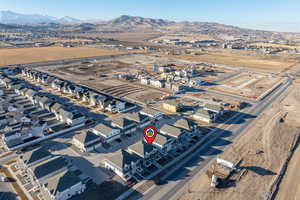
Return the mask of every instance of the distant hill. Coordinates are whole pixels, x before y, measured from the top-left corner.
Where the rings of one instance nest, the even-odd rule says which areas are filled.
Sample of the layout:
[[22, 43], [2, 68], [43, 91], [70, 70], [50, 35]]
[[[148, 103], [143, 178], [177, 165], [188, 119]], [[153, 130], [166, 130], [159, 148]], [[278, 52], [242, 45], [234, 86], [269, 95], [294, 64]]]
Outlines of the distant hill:
[[170, 25], [175, 23], [175, 22], [162, 19], [159, 19], [145, 18], [137, 16], [121, 15], [121, 16], [112, 20], [108, 21], [108, 24], [114, 25], [133, 26], [152, 26], [156, 27]]
[[29, 24], [36, 24], [55, 23], [80, 23], [80, 20], [70, 17], [66, 16], [62, 18], [58, 18], [50, 16], [37, 14], [23, 14], [17, 13], [10, 11], [0, 11], [0, 23], [5, 24], [22, 24], [20, 25]]

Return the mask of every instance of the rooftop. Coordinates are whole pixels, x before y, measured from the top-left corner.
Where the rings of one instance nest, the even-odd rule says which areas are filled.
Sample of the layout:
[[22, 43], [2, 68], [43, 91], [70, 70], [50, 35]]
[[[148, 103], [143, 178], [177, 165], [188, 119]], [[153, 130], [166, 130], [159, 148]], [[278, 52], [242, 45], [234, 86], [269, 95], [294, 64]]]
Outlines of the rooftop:
[[51, 194], [55, 196], [58, 192], [62, 192], [71, 187], [81, 182], [80, 178], [78, 177], [72, 172], [68, 170], [66, 170], [62, 172], [55, 175], [50, 178], [43, 181], [42, 182], [43, 185], [49, 190]]
[[141, 114], [137, 112], [133, 112], [135, 113], [131, 113], [126, 116], [127, 119], [134, 121], [138, 123], [140, 123], [146, 119], [149, 118], [145, 115]]
[[30, 167], [32, 171], [38, 180], [48, 175], [65, 167], [68, 165], [68, 161], [65, 158], [61, 157], [55, 157], [49, 160], [43, 161], [43, 162], [38, 164], [31, 167]]
[[146, 153], [150, 153], [153, 149], [153, 146], [143, 141], [140, 141], [136, 143], [131, 145], [128, 147], [129, 151], [134, 153], [143, 158], [145, 157]]
[[191, 129], [191, 122], [188, 120], [184, 118], [180, 118], [182, 119], [177, 119], [179, 120], [175, 121], [173, 125], [176, 127], [184, 129], [188, 131], [192, 130]]
[[74, 138], [81, 142], [81, 143], [86, 144], [99, 138], [99, 136], [94, 133], [90, 131], [84, 131], [80, 132], [81, 133], [75, 135]]
[[180, 129], [168, 124], [165, 124], [160, 128], [160, 132], [174, 137], [176, 138], [180, 136], [179, 135], [183, 132]]
[[124, 118], [118, 118], [120, 119], [116, 119], [112, 121], [112, 125], [122, 129], [126, 128], [131, 125], [134, 124], [134, 121]]
[[117, 151], [114, 155], [107, 160], [112, 163], [119, 168], [122, 169], [126, 166], [124, 165], [129, 165], [132, 163], [130, 162], [135, 162], [141, 158], [138, 155], [132, 154], [127, 151], [122, 149], [122, 150]]
[[22, 158], [25, 164], [30, 165], [30, 164], [43, 159], [52, 155], [51, 154], [45, 147], [40, 147], [33, 150], [29, 151], [23, 153]]

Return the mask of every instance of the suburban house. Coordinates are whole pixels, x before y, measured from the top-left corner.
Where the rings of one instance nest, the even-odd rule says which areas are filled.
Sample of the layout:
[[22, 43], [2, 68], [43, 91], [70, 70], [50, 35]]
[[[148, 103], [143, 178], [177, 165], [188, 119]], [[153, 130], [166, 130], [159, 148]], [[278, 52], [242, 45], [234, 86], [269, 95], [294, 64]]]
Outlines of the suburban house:
[[216, 115], [215, 115], [209, 111], [208, 110], [200, 109], [194, 114], [193, 113], [193, 118], [197, 120], [203, 121], [208, 123], [212, 123], [215, 119]]
[[174, 150], [176, 150], [175, 140], [174, 138], [167, 135], [162, 135], [164, 134], [157, 133], [156, 137], [152, 144], [153, 144], [153, 146], [163, 154], [166, 155], [169, 151]]
[[77, 125], [85, 122], [86, 121], [86, 117], [80, 112], [76, 110], [69, 110], [65, 108], [60, 108], [58, 112], [59, 112], [59, 120], [64, 122], [68, 124], [69, 125]]
[[129, 134], [135, 131], [136, 131], [137, 128], [137, 124], [133, 121], [126, 118], [121, 118], [117, 119], [114, 119], [111, 123], [112, 126], [115, 127], [119, 128], [123, 134]]
[[150, 79], [148, 78], [141, 78], [141, 84], [148, 85], [150, 83]]
[[85, 191], [86, 187], [85, 185], [77, 175], [73, 172], [69, 170], [65, 170], [51, 177], [40, 182], [41, 185], [44, 190], [43, 195], [45, 197], [48, 199], [55, 200], [66, 200], [72, 197], [72, 196], [80, 194]]
[[37, 95], [38, 92], [32, 89], [28, 89], [25, 93], [25, 96], [33, 103], [34, 103], [34, 99], [35, 95]]
[[92, 129], [92, 132], [96, 134], [101, 136], [103, 142], [110, 143], [115, 140], [120, 138], [120, 131], [119, 129], [115, 129], [108, 126], [104, 124], [101, 123], [97, 125]]
[[176, 139], [178, 139], [187, 133], [183, 130], [174, 126], [168, 124], [164, 124], [160, 129], [160, 133], [162, 133], [166, 135], [168, 135], [175, 138]]
[[64, 107], [62, 104], [55, 102], [57, 103], [52, 104], [52, 106], [51, 106], [49, 111], [55, 114], [55, 115], [58, 121], [59, 119], [60, 121], [59, 110]]
[[47, 149], [44, 147], [40, 147], [35, 149], [34, 149], [30, 151], [27, 151], [18, 156], [18, 160], [17, 160], [20, 167], [20, 169], [27, 169], [27, 167], [30, 167], [39, 163], [46, 160], [50, 159], [52, 156], [48, 149]]
[[139, 162], [141, 158], [135, 154], [130, 153], [127, 151], [122, 149], [122, 150], [117, 151], [114, 155], [106, 160], [105, 161], [105, 167], [113, 171], [124, 180], [126, 181], [132, 178], [132, 177], [138, 170], [142, 170], [139, 167]]
[[135, 154], [142, 158], [142, 160], [141, 162], [147, 167], [151, 166], [153, 162], [153, 160], [157, 160], [161, 159], [161, 155], [158, 152], [153, 145], [151, 145], [144, 141], [140, 141], [136, 143], [129, 146], [127, 152]]
[[164, 109], [171, 112], [175, 112], [173, 113], [180, 111], [182, 108], [182, 104], [174, 100], [171, 100], [163, 102], [162, 106], [163, 108]]
[[39, 181], [45, 180], [63, 171], [67, 170], [70, 165], [70, 163], [65, 158], [61, 157], [52, 157], [51, 159], [45, 160], [35, 165], [30, 166], [27, 171], [31, 176], [32, 180], [36, 180], [39, 184], [41, 182]]
[[215, 115], [216, 115], [216, 117], [223, 115], [224, 113], [225, 112], [223, 107], [219, 105], [211, 104], [204, 104], [206, 105], [202, 108], [205, 110], [209, 111]]
[[98, 107], [103, 109], [104, 107], [105, 109], [105, 101], [107, 98], [106, 96], [99, 94], [95, 94], [91, 96], [90, 99], [90, 105], [93, 106], [98, 106]]
[[93, 132], [89, 130], [87, 131], [83, 131], [77, 134], [73, 137], [73, 144], [83, 152], [89, 152], [93, 150], [101, 145], [101, 137]]
[[150, 85], [155, 86], [153, 87], [163, 88], [165, 85], [165, 80], [162, 80], [150, 79]]
[[153, 119], [157, 119], [158, 120], [162, 118], [163, 116], [164, 115], [160, 112], [156, 110], [149, 108], [143, 108], [140, 112], [140, 113], [149, 117]]
[[195, 132], [197, 127], [197, 125], [192, 123], [190, 120], [183, 118], [176, 120], [173, 124], [173, 126], [178, 127], [176, 128], [184, 129], [188, 135], [192, 137], [195, 136]]
[[125, 108], [126, 102], [115, 99], [113, 99], [113, 100], [109, 102], [109, 103], [105, 109], [111, 112], [115, 111], [118, 112], [123, 112], [121, 111], [125, 110]]
[[150, 124], [151, 122], [150, 118], [149, 117], [138, 112], [134, 112], [129, 114], [125, 117], [128, 119], [133, 121], [137, 123], [140, 128], [144, 127]]

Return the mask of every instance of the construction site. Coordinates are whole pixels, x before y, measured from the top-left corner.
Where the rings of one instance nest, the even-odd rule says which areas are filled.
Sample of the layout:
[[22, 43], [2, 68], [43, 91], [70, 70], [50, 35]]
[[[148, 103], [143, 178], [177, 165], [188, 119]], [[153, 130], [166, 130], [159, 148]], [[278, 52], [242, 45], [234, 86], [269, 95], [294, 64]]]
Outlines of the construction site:
[[[221, 162], [219, 158], [209, 165], [205, 172], [200, 174], [192, 179], [184, 190], [184, 194], [180, 198], [180, 200], [215, 199], [219, 200], [224, 199], [244, 199], [246, 200], [259, 199], [296, 199], [299, 195], [299, 180], [297, 176], [299, 168], [299, 148], [297, 148], [299, 144], [299, 126], [300, 112], [297, 108], [300, 104], [299, 91], [300, 87], [299, 80], [290, 90], [290, 93], [279, 100], [257, 119], [242, 137], [241, 137], [232, 145], [224, 150], [221, 156]], [[224, 163], [222, 159], [225, 159]]]

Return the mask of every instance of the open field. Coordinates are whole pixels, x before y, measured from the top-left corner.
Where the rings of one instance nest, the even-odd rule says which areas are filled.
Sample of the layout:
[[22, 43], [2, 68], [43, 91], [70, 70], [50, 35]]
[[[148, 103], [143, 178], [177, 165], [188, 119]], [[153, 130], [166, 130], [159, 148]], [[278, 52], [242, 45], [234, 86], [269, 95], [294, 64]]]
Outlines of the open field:
[[65, 48], [63, 47], [43, 47], [41, 48], [31, 48], [9, 49], [0, 49], [0, 66], [4, 65], [17, 64], [24, 64], [28, 63], [55, 60], [88, 57], [98, 56], [113, 55], [122, 54], [126, 52], [103, 49], [84, 47]]
[[181, 59], [190, 61], [201, 62], [206, 62], [220, 64], [228, 65], [237, 67], [241, 67], [258, 69], [272, 71], [279, 72], [292, 65], [296, 63], [295, 62], [292, 58], [283, 60], [283, 59], [258, 56], [255, 56], [243, 54], [235, 54], [228, 52], [209, 52], [207, 53], [201, 53], [201, 55], [166, 55], [161, 53], [155, 54], [155, 55], [163, 57], [169, 57]]
[[246, 72], [248, 73], [243, 73], [240, 75], [231, 79], [227, 80], [223, 82], [219, 85], [211, 87], [209, 88], [211, 89], [236, 95], [242, 96], [255, 99], [266, 93], [267, 91], [281, 83], [284, 79], [283, 77], [276, 76], [272, 76], [260, 73]]
[[[245, 200], [260, 199], [265, 199], [272, 185], [275, 181], [290, 152], [291, 147], [299, 135], [299, 129], [297, 123], [299, 124], [300, 112], [296, 108], [300, 106], [299, 91], [300, 84], [298, 84], [291, 89], [290, 94], [281, 102], [275, 104], [265, 112], [249, 130], [222, 154], [219, 156], [225, 159], [236, 162], [242, 159], [241, 167], [247, 168], [247, 172], [242, 176], [240, 180], [235, 181], [233, 185], [219, 189], [210, 188], [210, 180], [205, 173], [201, 173], [190, 182], [185, 194], [179, 199], [184, 200], [212, 200], [210, 199], [219, 200], [228, 199], [237, 200], [241, 199]], [[290, 164], [287, 174], [291, 170], [291, 174], [286, 176], [287, 181], [283, 182], [282, 186], [283, 194], [279, 189], [279, 199], [292, 200], [298, 199], [300, 180], [296, 178], [298, 172], [296, 163], [299, 163], [299, 150], [296, 151]], [[280, 122], [281, 117], [285, 120]]]
[[254, 45], [266, 47], [282, 48], [294, 49], [297, 48], [295, 49], [300, 49], [300, 48], [299, 44], [298, 46], [287, 45], [283, 44], [279, 44], [263, 43], [253, 43], [250, 45]]
[[214, 37], [210, 35], [198, 34], [167, 34], [169, 35], [166, 35], [153, 39], [157, 41], [157, 40], [172, 39], [178, 39], [186, 41], [199, 40], [212, 40], [216, 39]]

